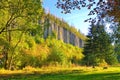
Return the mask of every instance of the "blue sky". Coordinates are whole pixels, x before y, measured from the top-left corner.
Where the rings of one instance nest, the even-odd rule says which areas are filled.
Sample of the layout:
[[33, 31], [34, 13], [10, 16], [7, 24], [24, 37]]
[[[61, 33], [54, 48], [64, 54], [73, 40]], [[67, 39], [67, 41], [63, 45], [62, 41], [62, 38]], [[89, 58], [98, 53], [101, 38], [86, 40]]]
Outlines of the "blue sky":
[[57, 0], [43, 0], [43, 7], [52, 14], [60, 18], [62, 18], [70, 25], [74, 26], [78, 29], [80, 29], [80, 31], [86, 35], [88, 32], [88, 28], [90, 24], [88, 22], [84, 22], [84, 20], [89, 18], [90, 17], [92, 16], [87, 16], [87, 15], [89, 12], [89, 10], [84, 8], [80, 10], [75, 10], [73, 11], [69, 14], [62, 14], [60, 9], [57, 9], [55, 5]]

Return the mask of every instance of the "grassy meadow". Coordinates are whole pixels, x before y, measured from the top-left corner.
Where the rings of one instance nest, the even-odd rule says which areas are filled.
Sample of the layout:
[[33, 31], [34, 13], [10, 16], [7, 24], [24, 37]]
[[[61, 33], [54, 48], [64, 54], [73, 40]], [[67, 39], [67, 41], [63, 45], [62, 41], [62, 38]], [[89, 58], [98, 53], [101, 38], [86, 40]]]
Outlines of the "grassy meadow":
[[108, 67], [108, 69], [104, 69], [101, 67], [91, 68], [93, 67], [83, 67], [67, 68], [59, 68], [53, 67], [38, 69], [36, 69], [29, 67], [25, 68], [23, 70], [9, 71], [2, 69], [0, 71], [0, 80], [120, 80], [120, 68], [118, 67]]

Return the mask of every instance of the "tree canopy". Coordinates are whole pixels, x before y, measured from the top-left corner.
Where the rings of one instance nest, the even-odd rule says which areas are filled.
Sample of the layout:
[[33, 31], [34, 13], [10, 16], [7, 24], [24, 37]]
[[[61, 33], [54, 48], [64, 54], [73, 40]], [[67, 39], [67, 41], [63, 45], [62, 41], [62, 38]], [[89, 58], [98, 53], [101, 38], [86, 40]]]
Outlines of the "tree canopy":
[[[115, 63], [115, 59], [117, 60], [116, 57], [113, 52], [113, 48], [111, 44], [112, 43], [110, 37], [106, 31], [105, 32], [105, 27], [102, 25], [98, 25], [99, 24], [95, 25], [91, 25], [90, 29], [89, 27], [89, 32], [87, 36], [88, 38], [85, 45], [84, 49], [85, 59], [87, 65], [98, 65], [99, 63], [103, 63], [104, 61], [108, 63], [108, 64], [112, 64]], [[112, 61], [113, 59], [114, 61]]]
[[[88, 15], [92, 15], [96, 14], [99, 15], [99, 20], [105, 17], [106, 15], [113, 16], [115, 17], [114, 21], [120, 22], [120, 14], [119, 16], [120, 12], [120, 1], [118, 0], [97, 0], [99, 1], [93, 0], [58, 0], [56, 5], [58, 5], [55, 7], [62, 9], [62, 13], [66, 13], [64, 14], [69, 13], [71, 13], [72, 10], [79, 9], [79, 11], [82, 7], [86, 7], [86, 8], [91, 10], [89, 14], [88, 12]], [[90, 18], [90, 19], [87, 20], [93, 21], [94, 20]], [[95, 8], [93, 7], [95, 4]]]
[[[0, 3], [0, 29], [1, 27], [0, 32], [0, 34], [5, 31], [6, 31], [5, 29], [11, 26], [12, 26], [12, 28], [16, 27], [16, 25], [18, 29], [18, 27], [20, 28], [24, 28], [22, 27], [27, 25], [25, 24], [29, 22], [35, 22], [37, 21], [38, 23], [38, 19], [40, 19], [41, 14], [43, 10], [42, 9], [41, 3], [40, 0], [34, 0], [36, 1], [30, 0], [26, 0], [28, 1], [22, 0], [2, 0]], [[27, 19], [27, 22], [26, 21]]]
[[[5, 44], [1, 45], [0, 44], [0, 48], [1, 52], [0, 55], [3, 55], [4, 61], [4, 67], [5, 69], [9, 69], [11, 66], [13, 58], [13, 56], [15, 52], [15, 50], [18, 45], [21, 41], [23, 34], [30, 30], [31, 29], [35, 28], [39, 26], [38, 21], [41, 17], [43, 12], [43, 9], [41, 5], [41, 1], [39, 0], [33, 0], [35, 1], [31, 0], [1, 0], [0, 3], [0, 35], [2, 42], [0, 42], [1, 43], [5, 42]], [[10, 46], [12, 47], [7, 47]]]

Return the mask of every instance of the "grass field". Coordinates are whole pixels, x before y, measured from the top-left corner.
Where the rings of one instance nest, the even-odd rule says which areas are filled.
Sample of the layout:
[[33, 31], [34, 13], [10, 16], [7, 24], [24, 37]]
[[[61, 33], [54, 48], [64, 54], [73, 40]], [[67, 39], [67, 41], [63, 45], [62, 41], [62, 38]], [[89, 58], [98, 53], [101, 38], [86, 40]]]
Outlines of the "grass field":
[[108, 69], [104, 69], [99, 67], [99, 68], [82, 67], [70, 68], [53, 68], [55, 67], [51, 68], [37, 69], [27, 69], [16, 71], [12, 71], [0, 70], [0, 80], [120, 80], [120, 68], [118, 67], [108, 67]]

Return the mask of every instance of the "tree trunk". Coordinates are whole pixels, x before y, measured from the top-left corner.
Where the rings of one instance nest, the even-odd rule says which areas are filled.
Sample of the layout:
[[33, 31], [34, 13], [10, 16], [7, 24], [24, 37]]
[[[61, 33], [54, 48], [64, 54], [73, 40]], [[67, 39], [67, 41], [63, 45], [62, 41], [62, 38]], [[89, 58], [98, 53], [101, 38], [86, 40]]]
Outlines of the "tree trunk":
[[5, 60], [4, 65], [4, 69], [8, 69], [8, 53], [5, 49], [4, 56]]
[[[8, 58], [9, 53], [9, 49], [8, 45], [5, 45], [4, 50], [3, 54], [4, 53], [5, 64], [4, 62], [4, 68], [8, 70], [9, 68], [9, 56]], [[10, 46], [11, 42], [11, 30], [10, 32], [11, 27], [9, 26], [10, 27], [6, 26], [6, 39], [8, 42]]]

